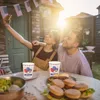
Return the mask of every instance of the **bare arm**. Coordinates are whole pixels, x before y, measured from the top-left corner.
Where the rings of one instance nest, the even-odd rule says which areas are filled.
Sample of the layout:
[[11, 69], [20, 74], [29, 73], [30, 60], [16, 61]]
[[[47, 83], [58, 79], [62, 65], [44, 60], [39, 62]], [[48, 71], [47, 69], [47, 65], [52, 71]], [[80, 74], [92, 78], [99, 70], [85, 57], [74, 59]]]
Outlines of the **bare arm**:
[[47, 43], [36, 41], [34, 41], [32, 43], [28, 41], [24, 39], [21, 35], [12, 28], [9, 23], [11, 20], [12, 15], [8, 15], [4, 17], [6, 18], [3, 19], [3, 22], [5, 26], [8, 30], [10, 33], [11, 34], [12, 34], [15, 39], [16, 39], [21, 43], [30, 49], [32, 49], [32, 44], [33, 43], [34, 46], [37, 45], [45, 46], [46, 44]]
[[30, 42], [26, 40], [17, 32], [8, 24], [5, 25], [8, 30], [13, 36], [15, 38], [22, 44], [29, 48], [30, 49], [32, 49], [32, 45], [31, 42]]
[[16, 39], [21, 43], [30, 49], [32, 49], [32, 45], [31, 42], [30, 42], [26, 40], [17, 32], [9, 25], [11, 24], [7, 24], [11, 21], [11, 17], [13, 16], [10, 15], [9, 15], [5, 16], [5, 18], [3, 20], [3, 22], [5, 26], [8, 30], [10, 33], [11, 34], [12, 34], [15, 39]]

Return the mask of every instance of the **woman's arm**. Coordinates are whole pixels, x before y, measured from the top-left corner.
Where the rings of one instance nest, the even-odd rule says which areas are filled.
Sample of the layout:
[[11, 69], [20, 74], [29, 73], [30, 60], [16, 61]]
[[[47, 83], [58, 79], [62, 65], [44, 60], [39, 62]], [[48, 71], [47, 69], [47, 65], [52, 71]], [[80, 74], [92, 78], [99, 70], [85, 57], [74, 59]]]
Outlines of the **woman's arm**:
[[32, 49], [32, 43], [26, 40], [17, 32], [8, 24], [5, 25], [7, 29], [13, 36], [15, 38], [22, 44], [29, 48], [30, 49]]
[[7, 16], [3, 19], [3, 22], [8, 31], [12, 34], [14, 38], [18, 40], [20, 43], [24, 45], [30, 49], [32, 49], [32, 43], [26, 40], [17, 32], [9, 25], [11, 24], [8, 24], [9, 18], [10, 16], [9, 15]]
[[32, 44], [35, 46], [40, 45], [41, 46], [45, 46], [46, 44], [47, 43], [36, 41], [38, 40], [34, 40], [33, 42], [32, 40]]

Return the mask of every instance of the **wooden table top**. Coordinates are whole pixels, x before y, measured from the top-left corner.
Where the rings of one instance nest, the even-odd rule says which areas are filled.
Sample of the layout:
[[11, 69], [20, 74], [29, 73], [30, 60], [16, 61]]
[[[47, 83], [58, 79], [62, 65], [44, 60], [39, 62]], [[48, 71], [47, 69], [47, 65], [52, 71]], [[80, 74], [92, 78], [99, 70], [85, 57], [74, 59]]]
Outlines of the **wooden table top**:
[[[25, 92], [31, 93], [32, 94], [36, 96], [37, 98], [37, 100], [46, 100], [46, 98], [41, 94], [44, 90], [46, 87], [47, 89], [46, 85], [46, 81], [49, 76], [49, 73], [46, 71], [42, 71], [38, 72], [34, 72], [33, 76], [34, 74], [36, 76], [38, 73], [38, 77], [28, 81], [26, 81], [26, 85]], [[85, 100], [100, 100], [100, 81], [94, 78], [84, 76], [75, 74], [69, 74], [73, 77], [76, 78], [77, 81], [80, 82], [86, 83], [89, 87], [90, 88], [94, 88], [95, 90], [95, 92], [91, 98]], [[20, 73], [21, 74], [23, 72], [19, 72], [19, 73], [13, 74], [11, 75], [18, 76], [19, 74]]]

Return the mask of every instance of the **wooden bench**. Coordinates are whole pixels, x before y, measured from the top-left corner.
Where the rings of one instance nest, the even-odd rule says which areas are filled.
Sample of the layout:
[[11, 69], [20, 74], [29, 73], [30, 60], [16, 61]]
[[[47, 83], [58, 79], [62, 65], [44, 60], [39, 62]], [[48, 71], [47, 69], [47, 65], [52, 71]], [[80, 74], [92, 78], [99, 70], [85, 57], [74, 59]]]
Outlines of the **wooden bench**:
[[[9, 64], [9, 58], [7, 54], [3, 55], [0, 55], [0, 69], [4, 71], [6, 75], [6, 73], [11, 73], [11, 71], [9, 67], [10, 67]], [[2, 72], [2, 71], [1, 70], [1, 72]]]
[[0, 55], [0, 67], [2, 67], [4, 65], [8, 65], [9, 64], [9, 60], [8, 55]]

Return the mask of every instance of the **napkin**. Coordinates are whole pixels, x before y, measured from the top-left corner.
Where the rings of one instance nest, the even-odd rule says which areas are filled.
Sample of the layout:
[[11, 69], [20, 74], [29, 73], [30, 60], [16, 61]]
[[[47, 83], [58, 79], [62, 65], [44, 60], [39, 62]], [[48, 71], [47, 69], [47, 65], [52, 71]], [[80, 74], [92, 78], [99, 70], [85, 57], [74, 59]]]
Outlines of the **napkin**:
[[47, 87], [46, 83], [47, 77], [45, 76], [41, 76], [36, 79], [34, 84], [33, 85], [38, 91], [43, 92]]

